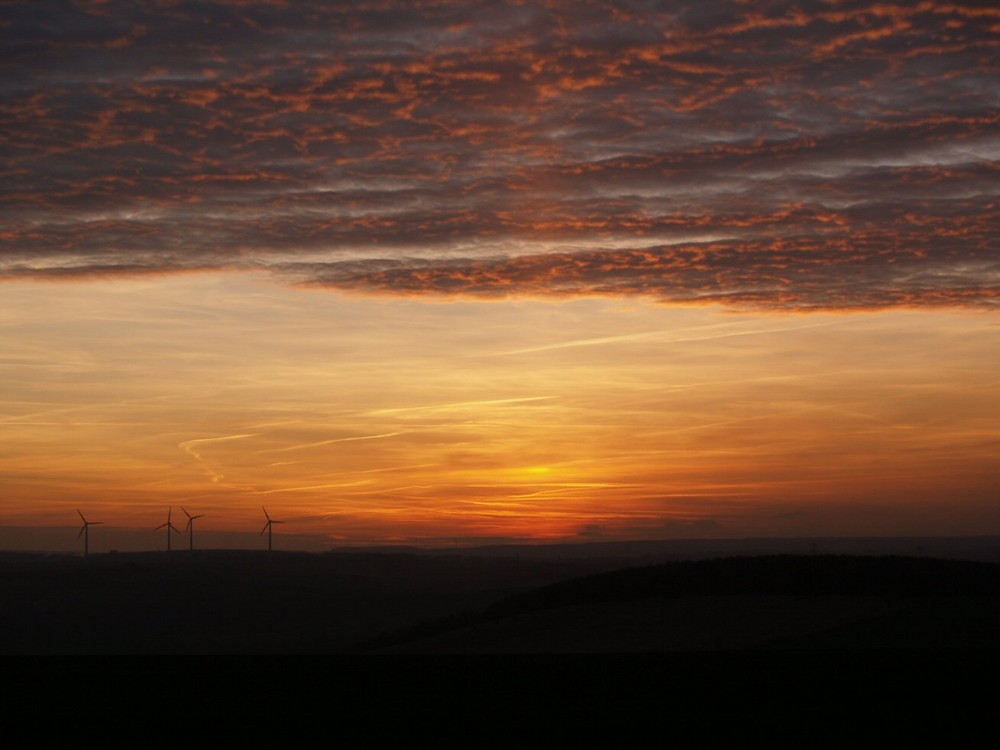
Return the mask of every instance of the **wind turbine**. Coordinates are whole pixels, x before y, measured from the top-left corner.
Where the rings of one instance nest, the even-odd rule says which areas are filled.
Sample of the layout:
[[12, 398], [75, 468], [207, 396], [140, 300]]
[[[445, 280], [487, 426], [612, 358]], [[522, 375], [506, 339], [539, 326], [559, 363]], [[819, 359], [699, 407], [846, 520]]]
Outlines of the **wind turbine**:
[[79, 539], [82, 535], [84, 539], [84, 559], [89, 555], [89, 525], [99, 525], [104, 522], [91, 522], [87, 520], [79, 509], [77, 509], [78, 514], [82, 520], [83, 524], [78, 534], [77, 539]]
[[171, 531], [178, 533], [180, 532], [172, 523], [171, 519], [172, 507], [168, 509], [168, 519], [166, 523], [162, 524], [155, 529], [158, 530], [162, 528], [166, 528], [167, 542], [167, 552], [171, 552], [171, 537], [170, 535]]
[[185, 528], [189, 535], [189, 550], [193, 552], [193, 540], [194, 520], [204, 517], [204, 514], [194, 515], [193, 516], [181, 506], [181, 510], [184, 512], [188, 519]]
[[263, 535], [266, 530], [268, 537], [268, 552], [272, 552], [272, 528], [273, 524], [277, 524], [284, 523], [284, 521], [276, 520], [271, 518], [264, 507], [261, 506], [267, 521], [264, 527], [261, 531], [259, 535]]

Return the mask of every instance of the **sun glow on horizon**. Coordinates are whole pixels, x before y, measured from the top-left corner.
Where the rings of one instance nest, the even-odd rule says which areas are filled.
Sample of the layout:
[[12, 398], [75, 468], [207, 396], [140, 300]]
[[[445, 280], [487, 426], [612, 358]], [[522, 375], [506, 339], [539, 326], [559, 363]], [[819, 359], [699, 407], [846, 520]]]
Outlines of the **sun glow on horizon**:
[[724, 535], [915, 532], [946, 528], [962, 533], [1000, 531], [995, 503], [1000, 328], [994, 315], [964, 311], [764, 314], [597, 299], [429, 304], [414, 300], [358, 299], [285, 288], [254, 274], [200, 274], [79, 284], [7, 283], [0, 318], [5, 392], [0, 403], [0, 469], [5, 479], [0, 524], [62, 525], [80, 505], [118, 525], [144, 527], [173, 504], [209, 513], [217, 529], [252, 529], [262, 500], [294, 530], [352, 541], [508, 537], [536, 539], [653, 538], [709, 528]]

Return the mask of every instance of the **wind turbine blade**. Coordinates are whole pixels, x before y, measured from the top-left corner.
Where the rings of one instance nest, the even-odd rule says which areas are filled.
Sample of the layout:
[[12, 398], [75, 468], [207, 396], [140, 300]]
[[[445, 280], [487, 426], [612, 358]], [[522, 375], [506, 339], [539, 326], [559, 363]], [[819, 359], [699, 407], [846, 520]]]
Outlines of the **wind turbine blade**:
[[77, 538], [78, 539], [81, 537], [86, 529], [86, 523], [80, 530], [78, 533]]
[[264, 527], [259, 534], [259, 535], [263, 535], [268, 529], [271, 524], [270, 520]]
[[183, 506], [180, 506], [185, 515], [190, 519], [192, 517], [190, 513], [189, 514]]
[[274, 520], [270, 522], [276, 524], [281, 524], [285, 523], [284, 521], [278, 520]]
[[82, 513], [79, 509], [76, 509], [78, 514], [83, 522], [86, 523], [86, 520]]
[[155, 527], [154, 531], [155, 530], [159, 530], [169, 525], [166, 523], [164, 523], [159, 526]]
[[103, 524], [103, 522], [88, 522], [88, 525], [99, 525]]
[[188, 531], [192, 524], [192, 520], [190, 516], [189, 518], [186, 525], [184, 529], [184, 531]]
[[170, 522], [171, 518], [172, 510], [172, 506], [170, 507], [168, 507], [168, 523]]
[[269, 523], [271, 520], [271, 519], [265, 508], [262, 505], [262, 509], [264, 513], [264, 514], [268, 521]]

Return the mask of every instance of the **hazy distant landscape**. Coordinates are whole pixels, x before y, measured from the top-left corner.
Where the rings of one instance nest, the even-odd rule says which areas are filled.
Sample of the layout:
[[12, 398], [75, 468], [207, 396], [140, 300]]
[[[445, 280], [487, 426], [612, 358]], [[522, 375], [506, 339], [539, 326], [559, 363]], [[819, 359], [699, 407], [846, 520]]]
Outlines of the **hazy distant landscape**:
[[431, 654], [658, 653], [777, 649], [1000, 648], [1000, 541], [995, 537], [954, 539], [734, 540], [474, 548], [458, 551], [384, 548], [313, 553], [218, 550], [100, 554], [88, 557], [10, 552], [0, 554], [0, 598], [4, 603], [0, 640], [6, 654]]

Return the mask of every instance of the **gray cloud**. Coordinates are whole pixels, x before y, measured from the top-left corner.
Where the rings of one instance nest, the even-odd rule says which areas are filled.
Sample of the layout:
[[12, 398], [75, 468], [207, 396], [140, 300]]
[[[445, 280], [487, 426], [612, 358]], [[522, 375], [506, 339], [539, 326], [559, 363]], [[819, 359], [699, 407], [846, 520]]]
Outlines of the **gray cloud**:
[[263, 267], [296, 282], [388, 294], [500, 295], [639, 294], [672, 301], [707, 300], [776, 308], [995, 304], [1000, 294], [997, 261], [999, 11], [986, 2], [872, 4], [864, 2], [784, 3], [589, 3], [285, 2], [41, 2], [8, 2], [0, 32], [0, 249], [0, 278], [73, 277]]

